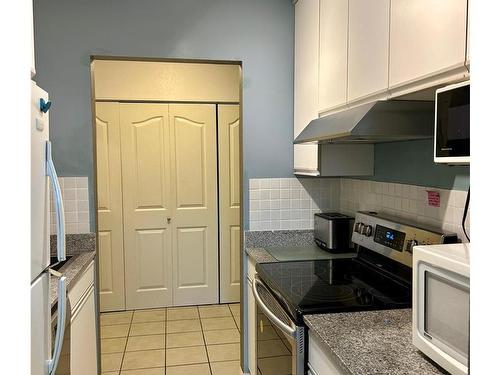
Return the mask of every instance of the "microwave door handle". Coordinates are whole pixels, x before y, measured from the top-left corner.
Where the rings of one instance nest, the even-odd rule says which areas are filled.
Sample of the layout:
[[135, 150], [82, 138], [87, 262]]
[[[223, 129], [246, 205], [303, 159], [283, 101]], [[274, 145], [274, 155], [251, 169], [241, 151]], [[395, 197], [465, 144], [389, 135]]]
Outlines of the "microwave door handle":
[[286, 324], [282, 321], [275, 315], [273, 313], [264, 303], [260, 297], [257, 288], [257, 284], [264, 288], [266, 288], [261, 281], [255, 276], [252, 285], [252, 291], [255, 298], [257, 304], [261, 309], [262, 311], [267, 317], [269, 319], [285, 333], [291, 337], [295, 337], [297, 331], [295, 327], [291, 327]]
[[66, 322], [66, 306], [67, 308], [66, 299], [66, 277], [60, 273], [51, 269], [50, 268], [49, 272], [58, 278], [57, 321], [57, 327], [55, 335], [54, 347], [53, 354], [52, 358], [48, 360], [47, 364], [48, 366], [48, 374], [51, 375], [55, 374], [58, 364], [60, 356], [64, 338]]
[[52, 158], [51, 145], [51, 141], [46, 141], [46, 173], [50, 178], [53, 194], [56, 213], [57, 241], [57, 258], [59, 262], [66, 260], [65, 222], [63, 200], [60, 186]]

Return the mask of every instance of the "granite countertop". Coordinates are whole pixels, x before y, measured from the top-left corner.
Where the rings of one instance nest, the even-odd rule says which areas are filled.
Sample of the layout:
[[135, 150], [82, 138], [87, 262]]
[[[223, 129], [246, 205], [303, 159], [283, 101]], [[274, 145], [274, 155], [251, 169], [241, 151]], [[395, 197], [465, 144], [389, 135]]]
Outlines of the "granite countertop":
[[332, 360], [349, 374], [355, 375], [380, 374], [417, 374], [421, 375], [446, 373], [421, 354], [412, 344], [412, 309], [401, 309], [399, 310], [389, 310], [311, 315], [304, 316], [305, 323], [321, 340], [332, 355]]
[[[66, 276], [66, 280], [67, 290], [69, 291], [80, 278], [82, 273], [95, 258], [95, 251], [89, 251], [73, 256], [61, 269], [57, 270], [65, 276]], [[50, 281], [50, 301], [52, 307], [57, 301], [57, 278], [51, 276]]]
[[[66, 277], [67, 290], [69, 291], [80, 278], [83, 272], [94, 259], [96, 254], [95, 248], [95, 233], [87, 233], [83, 234], [66, 234], [66, 251], [67, 255], [72, 257], [58, 271]], [[57, 301], [57, 279], [54, 277], [50, 277], [50, 285], [49, 294], [51, 305], [52, 307]], [[55, 254], [56, 238], [55, 236], [51, 236], [50, 240], [51, 244], [51, 252]]]
[[[82, 253], [91, 251], [95, 251], [96, 247], [96, 238], [95, 233], [83, 233], [79, 234], [66, 234], [66, 255], [76, 255]], [[50, 244], [51, 254], [56, 254], [57, 236], [52, 234], [50, 237]]]
[[314, 244], [313, 230], [278, 230], [276, 231], [245, 231], [245, 252], [254, 260], [258, 263], [264, 263], [279, 262], [264, 247], [287, 246], [305, 246]]
[[279, 261], [270, 254], [264, 248], [258, 247], [246, 247], [246, 252], [250, 258], [251, 258], [257, 263], [268, 263], [277, 262]]

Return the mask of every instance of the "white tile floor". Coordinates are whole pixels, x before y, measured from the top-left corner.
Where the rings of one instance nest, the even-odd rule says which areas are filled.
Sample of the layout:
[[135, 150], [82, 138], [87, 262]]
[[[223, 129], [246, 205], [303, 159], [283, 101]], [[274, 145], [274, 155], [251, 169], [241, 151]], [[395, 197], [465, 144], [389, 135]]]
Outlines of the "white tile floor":
[[104, 375], [239, 375], [240, 309], [239, 304], [229, 304], [141, 310], [101, 314], [101, 337], [102, 371]]

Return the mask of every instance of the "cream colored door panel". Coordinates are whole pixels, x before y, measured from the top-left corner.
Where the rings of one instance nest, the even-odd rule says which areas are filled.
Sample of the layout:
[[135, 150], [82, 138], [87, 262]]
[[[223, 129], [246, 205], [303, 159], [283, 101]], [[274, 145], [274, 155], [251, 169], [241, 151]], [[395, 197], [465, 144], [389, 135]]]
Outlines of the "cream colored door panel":
[[171, 272], [171, 230], [167, 221], [172, 215], [171, 198], [170, 157], [170, 130], [167, 104], [120, 104], [121, 150], [122, 157], [124, 232], [126, 303], [127, 309], [169, 306], [172, 304]]
[[348, 70], [348, 103], [370, 95], [387, 91], [388, 87], [389, 39], [389, 22], [390, 0], [371, 1], [367, 0], [349, 0]]
[[239, 102], [240, 89], [239, 84], [241, 70], [239, 65], [235, 64], [193, 63], [152, 61], [134, 61], [98, 60], [92, 62], [95, 80], [95, 96], [97, 100], [153, 101], [188, 102], [202, 102], [206, 103], [215, 102]]
[[348, 20], [348, 0], [320, 0], [319, 69], [319, 112], [324, 111], [346, 103], [347, 99], [347, 82]]
[[97, 158], [96, 162], [97, 178], [98, 223], [100, 294], [100, 307], [101, 311], [125, 310], [124, 269], [122, 215], [121, 161], [120, 144], [119, 103], [104, 103], [96, 102], [96, 148]]
[[392, 0], [390, 23], [391, 28], [390, 37], [390, 65], [389, 86], [393, 87], [435, 74], [446, 72], [460, 67], [464, 69], [464, 58], [466, 54], [467, 24], [467, 0]]
[[172, 232], [173, 266], [172, 270], [173, 282], [173, 300], [175, 305], [184, 305], [202, 303], [216, 303], [218, 299], [217, 273], [218, 268], [217, 185], [216, 115], [215, 105], [201, 104], [170, 104], [169, 108], [172, 188], [171, 196], [172, 208], [171, 228]]
[[219, 105], [218, 110], [218, 135], [219, 157], [219, 206], [220, 272], [220, 303], [240, 302], [240, 265], [241, 259], [240, 236], [240, 120], [239, 105]]

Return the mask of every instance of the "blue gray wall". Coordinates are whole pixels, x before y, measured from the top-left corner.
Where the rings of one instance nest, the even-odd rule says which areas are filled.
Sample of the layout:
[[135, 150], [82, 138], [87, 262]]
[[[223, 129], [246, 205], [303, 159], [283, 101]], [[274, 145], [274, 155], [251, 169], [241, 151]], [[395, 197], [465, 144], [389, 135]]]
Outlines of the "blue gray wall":
[[[88, 176], [93, 184], [92, 131], [89, 58], [91, 54], [155, 57], [216, 59], [239, 60], [243, 61], [244, 202], [248, 202], [248, 178], [291, 177], [293, 168], [292, 136], [293, 137], [293, 10], [291, 0], [144, 0], [35, 0], [35, 35], [37, 83], [48, 91], [53, 102], [51, 113], [51, 132], [56, 166], [61, 176]], [[438, 166], [432, 162], [432, 141], [378, 144], [375, 149], [375, 175], [369, 179], [446, 188], [467, 189], [469, 182], [469, 168]], [[245, 212], [245, 228], [248, 228], [248, 212]], [[94, 198], [91, 191], [91, 206]]]
[[375, 166], [374, 176], [367, 178], [371, 180], [409, 184], [449, 189], [467, 190], [469, 186], [469, 166], [451, 166], [433, 163], [433, 140], [420, 140], [418, 141], [398, 142], [377, 144], [375, 147]]
[[[89, 59], [91, 54], [148, 57], [188, 58], [242, 60], [243, 65], [244, 193], [247, 201], [248, 178], [269, 177], [290, 177], [292, 172], [293, 100], [293, 8], [291, 0], [143, 0], [34, 0], [37, 83], [50, 93], [53, 104], [51, 111], [51, 136], [56, 166], [61, 176], [89, 176], [93, 185], [92, 128]], [[94, 196], [90, 197], [92, 208]]]

